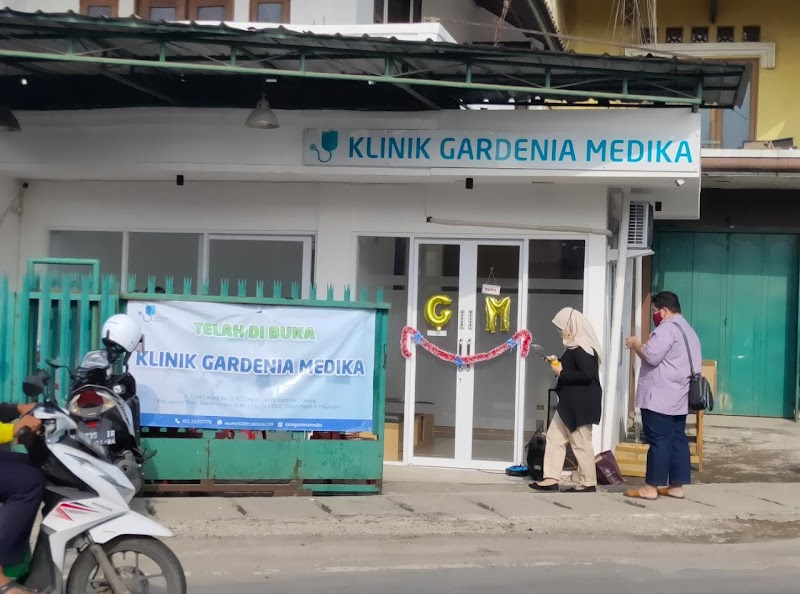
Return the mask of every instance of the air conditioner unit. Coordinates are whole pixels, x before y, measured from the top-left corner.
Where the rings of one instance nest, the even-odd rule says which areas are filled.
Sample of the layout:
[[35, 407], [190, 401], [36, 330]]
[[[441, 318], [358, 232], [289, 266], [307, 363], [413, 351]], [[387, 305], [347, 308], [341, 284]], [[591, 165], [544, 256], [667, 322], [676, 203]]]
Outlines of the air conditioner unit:
[[632, 201], [630, 204], [630, 211], [628, 233], [628, 249], [639, 249], [646, 250], [652, 248], [653, 230], [653, 208], [652, 204], [646, 201]]

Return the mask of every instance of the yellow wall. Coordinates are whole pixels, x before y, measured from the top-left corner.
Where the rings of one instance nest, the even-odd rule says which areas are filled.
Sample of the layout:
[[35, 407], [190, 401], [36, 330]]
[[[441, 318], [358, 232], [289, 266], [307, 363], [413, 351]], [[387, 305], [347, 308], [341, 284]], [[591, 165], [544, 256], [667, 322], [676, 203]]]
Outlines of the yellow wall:
[[[800, 0], [718, 0], [716, 25], [736, 27], [735, 41], [740, 41], [742, 25], [761, 25], [761, 41], [776, 43], [776, 68], [767, 70], [761, 68], [758, 74], [759, 86], [757, 96], [757, 138], [766, 140], [793, 136], [796, 144], [800, 145], [800, 109], [797, 102], [800, 97]], [[583, 53], [597, 53], [622, 54], [625, 50], [612, 44], [638, 44], [638, 33], [615, 25], [611, 12], [622, 0], [559, 0], [559, 11], [564, 28], [561, 32], [573, 36], [607, 42], [598, 44], [580, 40], [567, 42], [568, 49]], [[716, 41], [716, 28], [710, 21], [710, 0], [657, 0], [658, 41], [663, 44], [665, 27], [684, 26], [684, 42], [688, 42], [691, 26], [710, 26], [710, 41]]]

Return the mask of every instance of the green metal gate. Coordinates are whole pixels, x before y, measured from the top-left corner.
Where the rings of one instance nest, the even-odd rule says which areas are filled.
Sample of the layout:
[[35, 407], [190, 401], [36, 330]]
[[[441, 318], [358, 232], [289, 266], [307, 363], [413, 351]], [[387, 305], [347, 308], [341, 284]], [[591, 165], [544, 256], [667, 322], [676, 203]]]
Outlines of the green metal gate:
[[[335, 300], [333, 287], [328, 287], [325, 298], [318, 298], [316, 288], [312, 288], [310, 299], [300, 299], [299, 286], [293, 283], [286, 296], [280, 282], [273, 285], [271, 297], [264, 297], [264, 283], [257, 283], [254, 297], [247, 297], [246, 281], [236, 282], [236, 294], [230, 294], [230, 283], [224, 280], [214, 296], [207, 285], [194, 292], [191, 279], [184, 279], [180, 292], [175, 291], [173, 278], [166, 279], [165, 289], [157, 289], [155, 277], [149, 277], [145, 292], [120, 292], [116, 278], [109, 276], [100, 279], [98, 262], [93, 260], [39, 259], [30, 262], [19, 292], [14, 292], [5, 277], [0, 281], [0, 400], [22, 401], [21, 380], [51, 357], [74, 367], [86, 351], [98, 347], [99, 329], [105, 319], [123, 309], [128, 300], [165, 301], [193, 301], [243, 304], [367, 309], [376, 311], [375, 372], [373, 383], [373, 435], [366, 439], [338, 439], [345, 435], [327, 436], [335, 439], [310, 439], [305, 432], [220, 432], [213, 430], [171, 429], [143, 429], [145, 448], [159, 453], [146, 464], [145, 473], [149, 489], [176, 492], [203, 491], [265, 491], [278, 494], [355, 492], [380, 493], [383, 470], [383, 434], [385, 410], [385, 358], [387, 342], [389, 305], [383, 301], [383, 291], [379, 289], [373, 302], [363, 290], [356, 301], [346, 287], [343, 300]], [[67, 394], [69, 379], [65, 369], [56, 375], [57, 394], [63, 403]], [[83, 267], [88, 273], [53, 274], [46, 271], [65, 266], [70, 268]], [[127, 287], [136, 287], [135, 276], [127, 280]], [[260, 437], [256, 439], [230, 439], [236, 437]]]
[[669, 290], [678, 294], [686, 317], [696, 330], [702, 342], [704, 358], [718, 360], [717, 412], [721, 414], [793, 418], [795, 413], [797, 376], [798, 280], [798, 236], [783, 234], [662, 232], [656, 235], [654, 266], [653, 291]]

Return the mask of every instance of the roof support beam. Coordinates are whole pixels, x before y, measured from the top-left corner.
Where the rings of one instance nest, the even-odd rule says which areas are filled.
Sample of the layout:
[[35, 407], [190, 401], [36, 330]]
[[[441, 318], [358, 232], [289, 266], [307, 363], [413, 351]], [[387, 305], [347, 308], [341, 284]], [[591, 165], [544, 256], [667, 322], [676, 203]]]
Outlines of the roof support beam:
[[584, 98], [588, 96], [599, 99], [657, 102], [668, 104], [701, 105], [703, 96], [684, 97], [631, 94], [625, 95], [619, 92], [610, 92], [554, 88], [546, 89], [537, 86], [484, 83], [471, 81], [471, 68], [468, 63], [468, 76], [466, 81], [447, 80], [364, 74], [317, 72], [307, 70], [304, 55], [300, 55], [300, 70], [233, 66], [227, 63], [196, 63], [167, 60], [165, 46], [162, 42], [158, 60], [144, 59], [128, 59], [89, 55], [48, 53], [0, 49], [0, 58], [18, 61], [75, 63], [146, 68], [259, 76], [278, 76], [324, 80], [355, 81], [456, 89], [526, 93], [562, 98]]
[[102, 71], [102, 75], [119, 83], [141, 92], [149, 95], [171, 104], [175, 104], [176, 100], [167, 94], [135, 81], [132, 77], [125, 76], [110, 72], [104, 68]]

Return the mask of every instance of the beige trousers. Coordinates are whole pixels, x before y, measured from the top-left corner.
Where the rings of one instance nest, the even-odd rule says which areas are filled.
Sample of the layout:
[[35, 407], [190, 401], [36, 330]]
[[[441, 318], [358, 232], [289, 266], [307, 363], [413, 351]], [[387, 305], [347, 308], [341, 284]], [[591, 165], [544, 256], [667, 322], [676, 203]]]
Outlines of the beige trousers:
[[543, 471], [544, 480], [552, 479], [560, 482], [565, 460], [567, 443], [571, 445], [578, 464], [578, 472], [580, 484], [585, 487], [597, 486], [595, 458], [592, 440], [592, 425], [585, 425], [577, 428], [574, 432], [570, 432], [556, 412], [546, 434], [546, 444]]

